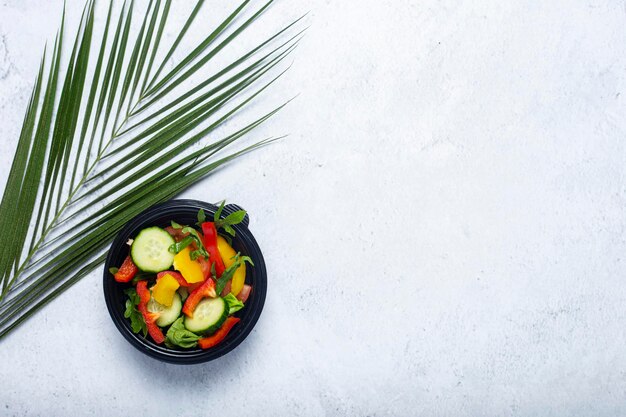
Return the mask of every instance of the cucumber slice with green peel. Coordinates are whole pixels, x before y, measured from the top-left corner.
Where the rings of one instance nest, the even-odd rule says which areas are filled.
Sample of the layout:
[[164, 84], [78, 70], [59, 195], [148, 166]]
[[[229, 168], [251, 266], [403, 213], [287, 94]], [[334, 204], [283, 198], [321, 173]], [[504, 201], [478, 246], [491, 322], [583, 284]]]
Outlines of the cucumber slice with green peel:
[[161, 327], [165, 327], [170, 325], [180, 316], [182, 308], [182, 301], [180, 295], [177, 293], [175, 293], [172, 303], [169, 307], [159, 303], [153, 298], [151, 298], [147, 305], [148, 311], [152, 313], [159, 313], [159, 317], [156, 321], [156, 324]]
[[228, 316], [228, 311], [227, 303], [222, 298], [219, 297], [215, 298], [206, 298], [199, 302], [194, 311], [192, 318], [185, 316], [184, 324], [187, 329], [195, 333], [204, 335], [213, 333], [220, 328]]
[[149, 227], [151, 228], [142, 229], [134, 240], [131, 247], [131, 256], [133, 261], [138, 268], [145, 272], [157, 273], [168, 269], [173, 263], [175, 254], [170, 252], [169, 247], [176, 242], [169, 233], [158, 227]]

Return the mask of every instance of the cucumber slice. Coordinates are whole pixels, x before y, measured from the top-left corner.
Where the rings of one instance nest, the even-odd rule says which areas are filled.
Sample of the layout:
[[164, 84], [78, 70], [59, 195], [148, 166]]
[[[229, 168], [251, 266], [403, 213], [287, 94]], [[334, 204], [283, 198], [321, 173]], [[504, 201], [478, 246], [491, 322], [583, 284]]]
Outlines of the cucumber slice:
[[175, 242], [172, 236], [164, 230], [158, 227], [152, 227], [141, 230], [133, 242], [131, 248], [131, 256], [133, 261], [138, 268], [145, 272], [157, 273], [166, 270], [172, 265], [175, 254], [169, 252], [169, 247]]
[[228, 308], [226, 303], [222, 298], [219, 297], [215, 298], [206, 298], [199, 302], [193, 313], [193, 318], [185, 317], [184, 326], [190, 331], [200, 334], [209, 334], [214, 332], [219, 329], [228, 316]]
[[161, 327], [165, 327], [171, 325], [180, 315], [182, 307], [182, 301], [180, 295], [175, 292], [172, 304], [170, 307], [164, 305], [159, 303], [153, 298], [151, 298], [147, 305], [148, 311], [152, 313], [159, 313], [160, 315], [158, 319], [156, 320], [156, 324]]

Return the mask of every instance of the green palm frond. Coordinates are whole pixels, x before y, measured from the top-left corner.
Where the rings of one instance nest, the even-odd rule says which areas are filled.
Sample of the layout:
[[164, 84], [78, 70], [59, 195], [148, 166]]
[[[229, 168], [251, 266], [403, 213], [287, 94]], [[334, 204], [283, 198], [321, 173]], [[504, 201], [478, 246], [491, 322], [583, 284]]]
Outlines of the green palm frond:
[[[260, 17], [271, 4], [272, 0], [255, 9], [245, 0], [169, 71], [167, 63], [180, 51], [182, 42], [203, 5], [203, 0], [198, 1], [172, 45], [165, 49], [162, 40], [172, 4], [172, 0], [151, 0], [141, 18], [137, 21], [134, 0], [125, 1], [117, 13], [111, 1], [100, 37], [95, 34], [95, 0], [87, 0], [67, 63], [62, 58], [65, 47], [65, 9], [52, 51], [45, 50], [30, 99], [0, 206], [0, 248], [0, 339], [103, 262], [106, 248], [119, 229], [133, 217], [150, 206], [171, 198], [225, 164], [278, 138], [265, 139], [244, 147], [232, 148], [238, 141], [278, 112], [286, 103], [264, 114], [226, 135], [217, 136], [226, 122], [241, 112], [285, 72], [279, 68], [297, 45], [303, 31], [296, 31], [299, 18], [207, 77], [208, 63]], [[90, 209], [98, 201], [98, 210]]]

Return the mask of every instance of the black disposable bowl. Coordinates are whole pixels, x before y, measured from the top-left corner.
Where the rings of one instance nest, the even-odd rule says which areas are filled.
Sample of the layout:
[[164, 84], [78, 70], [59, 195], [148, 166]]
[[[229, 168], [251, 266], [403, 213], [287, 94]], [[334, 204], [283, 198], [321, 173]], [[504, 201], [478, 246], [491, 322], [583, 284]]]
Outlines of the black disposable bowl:
[[[119, 267], [130, 251], [126, 243], [129, 238], [134, 238], [141, 229], [152, 226], [166, 227], [173, 220], [180, 224], [192, 225], [197, 222], [198, 209], [203, 209], [208, 219], [212, 219], [218, 207], [209, 203], [193, 200], [172, 200], [167, 202], [151, 207], [134, 218], [121, 230], [113, 242], [105, 263], [103, 275], [103, 285], [106, 304], [112, 319], [121, 334], [136, 348], [147, 355], [162, 361], [178, 364], [192, 364], [206, 362], [217, 358], [231, 351], [245, 339], [254, 327], [263, 309], [267, 287], [267, 277], [264, 259], [257, 243], [248, 228], [249, 219], [247, 215], [242, 223], [234, 226], [236, 233], [232, 243], [235, 250], [250, 257], [254, 261], [254, 266], [247, 265], [246, 283], [252, 285], [253, 288], [244, 308], [234, 315], [242, 320], [233, 327], [225, 339], [219, 345], [206, 350], [196, 349], [171, 349], [153, 342], [149, 335], [145, 338], [140, 334], [134, 334], [131, 329], [129, 320], [124, 317], [125, 305], [127, 298], [123, 291], [131, 285], [117, 283], [109, 271], [109, 267]], [[232, 204], [224, 206], [223, 216], [242, 208]]]

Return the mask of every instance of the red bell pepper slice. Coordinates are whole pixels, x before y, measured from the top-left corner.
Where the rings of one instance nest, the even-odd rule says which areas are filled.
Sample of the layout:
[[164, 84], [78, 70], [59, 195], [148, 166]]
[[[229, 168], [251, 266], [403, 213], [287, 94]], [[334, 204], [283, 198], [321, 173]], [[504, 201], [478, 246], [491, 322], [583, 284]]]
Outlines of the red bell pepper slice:
[[150, 292], [147, 287], [147, 281], [138, 281], [136, 288], [137, 293], [140, 298], [140, 302], [138, 306], [138, 310], [142, 314], [147, 327], [148, 332], [152, 338], [158, 345], [166, 341], [162, 331], [155, 323], [159, 316], [159, 313], [152, 313], [147, 310], [147, 304], [151, 297]]
[[210, 297], [216, 297], [215, 286], [214, 280], [209, 278], [193, 291], [189, 295], [184, 304], [182, 309], [183, 313], [189, 317], [193, 317], [193, 312], [198, 304], [203, 298]]
[[166, 275], [169, 275], [173, 277], [178, 282], [181, 287], [188, 287], [189, 285], [182, 275], [178, 272], [172, 271], [162, 271], [157, 274], [157, 281], [162, 277]]
[[201, 349], [207, 349], [215, 346], [222, 342], [228, 334], [234, 325], [238, 323], [240, 319], [236, 317], [228, 317], [222, 326], [212, 335], [208, 337], [199, 339], [198, 344]]
[[203, 238], [203, 244], [205, 248], [209, 254], [210, 258], [210, 262], [215, 264], [215, 268], [216, 274], [218, 278], [222, 275], [225, 270], [225, 266], [221, 257], [217, 244], [217, 231], [214, 222], [205, 222], [200, 226], [202, 226]]
[[139, 270], [132, 260], [131, 256], [127, 256], [122, 264], [118, 270], [118, 272], [114, 274], [114, 278], [116, 282], [125, 283], [131, 281]]

